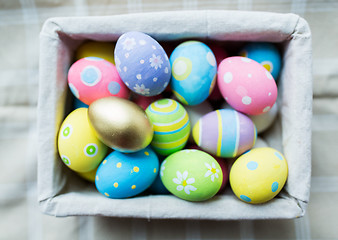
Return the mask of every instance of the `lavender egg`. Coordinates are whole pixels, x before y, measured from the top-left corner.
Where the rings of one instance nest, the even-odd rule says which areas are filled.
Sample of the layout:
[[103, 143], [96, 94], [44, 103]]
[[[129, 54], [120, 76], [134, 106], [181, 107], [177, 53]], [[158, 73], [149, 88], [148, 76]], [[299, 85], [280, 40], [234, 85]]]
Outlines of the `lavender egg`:
[[122, 80], [131, 91], [143, 96], [154, 96], [163, 92], [169, 83], [171, 75], [171, 66], [167, 54], [159, 43], [147, 34], [133, 31], [125, 33], [119, 37], [115, 47], [114, 57], [117, 70]]
[[230, 158], [238, 156], [250, 149], [254, 146], [257, 136], [256, 127], [250, 118], [243, 114], [233, 109], [221, 109], [209, 113], [203, 116], [195, 125], [193, 129], [193, 137], [197, 145], [210, 154], [220, 157]]

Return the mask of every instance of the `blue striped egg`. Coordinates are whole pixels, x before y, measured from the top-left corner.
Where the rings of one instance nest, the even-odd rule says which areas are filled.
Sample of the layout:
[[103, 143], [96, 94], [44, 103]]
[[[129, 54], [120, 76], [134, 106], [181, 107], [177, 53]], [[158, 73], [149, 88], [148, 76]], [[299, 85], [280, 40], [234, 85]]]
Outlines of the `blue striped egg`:
[[153, 139], [151, 143], [152, 146], [155, 151], [160, 154], [166, 156], [179, 150], [183, 149], [188, 139], [190, 132], [190, 123], [189, 118], [187, 112], [183, 107], [183, 106], [176, 101], [171, 99], [161, 99], [154, 102], [146, 108], [146, 113], [153, 126], [154, 132]]
[[215, 84], [217, 67], [216, 64], [216, 60], [214, 55], [210, 48], [204, 43], [197, 41], [187, 41], [176, 47], [170, 57], [170, 61], [172, 68], [171, 88], [176, 97], [183, 103], [187, 105], [196, 105], [202, 103], [209, 96], [213, 89]]
[[201, 118], [195, 125], [193, 129], [193, 137], [197, 145], [209, 153], [219, 157], [232, 158], [240, 155], [253, 147], [255, 143], [257, 135], [256, 127], [250, 118], [243, 114], [232, 109], [221, 109], [209, 113]]

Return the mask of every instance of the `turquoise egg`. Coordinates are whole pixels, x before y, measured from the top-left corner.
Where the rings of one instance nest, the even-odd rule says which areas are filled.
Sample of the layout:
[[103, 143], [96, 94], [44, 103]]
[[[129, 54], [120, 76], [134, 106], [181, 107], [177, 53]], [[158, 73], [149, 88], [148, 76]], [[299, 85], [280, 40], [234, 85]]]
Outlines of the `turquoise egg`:
[[259, 63], [269, 71], [275, 80], [277, 80], [281, 69], [281, 57], [279, 52], [276, 46], [272, 43], [258, 42], [253, 42], [255, 43], [250, 43], [245, 46], [240, 52], [240, 55], [254, 60]]
[[196, 105], [203, 102], [204, 100], [208, 98], [214, 87], [215, 83], [217, 69], [215, 56], [210, 48], [204, 43], [197, 41], [186, 41], [175, 48], [170, 57], [170, 63], [172, 67], [171, 87], [174, 94], [183, 104], [190, 105]]
[[107, 197], [112, 198], [116, 198], [118, 199], [132, 197], [139, 194], [147, 189], [154, 181], [158, 174], [159, 162], [158, 158], [153, 150], [149, 147], [134, 153], [124, 153], [117, 151], [115, 151], [108, 155], [101, 163], [98, 168], [95, 179], [95, 184], [98, 191]]

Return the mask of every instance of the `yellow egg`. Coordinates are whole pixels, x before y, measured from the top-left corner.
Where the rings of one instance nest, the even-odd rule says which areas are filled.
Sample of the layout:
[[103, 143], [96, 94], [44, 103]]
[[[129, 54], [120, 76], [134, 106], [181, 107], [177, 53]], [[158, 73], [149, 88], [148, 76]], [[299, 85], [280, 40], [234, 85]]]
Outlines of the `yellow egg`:
[[106, 155], [108, 148], [97, 138], [93, 129], [89, 123], [88, 116], [88, 108], [79, 108], [70, 113], [66, 118], [62, 124], [58, 136], [58, 148], [60, 156], [63, 162], [71, 169], [77, 172], [87, 172], [91, 171], [97, 167]]
[[82, 177], [84, 179], [90, 182], [95, 183], [96, 174], [98, 167], [93, 170], [88, 172], [84, 172], [82, 173], [78, 172], [78, 175]]
[[238, 158], [233, 165], [230, 171], [229, 181], [232, 189], [236, 196], [243, 201], [248, 203], [257, 204], [266, 202], [274, 198], [282, 189], [286, 181], [288, 173], [288, 167], [287, 162], [283, 155], [278, 151], [272, 148], [266, 147], [262, 148], [256, 148], [249, 151]]
[[136, 104], [128, 100], [117, 97], [105, 97], [107, 98], [102, 98], [95, 101], [89, 106], [88, 111], [89, 120], [95, 131], [99, 139], [108, 146], [113, 149], [123, 152], [133, 152], [141, 150], [149, 145], [153, 137], [153, 127], [144, 110]]
[[97, 57], [102, 58], [114, 64], [115, 64], [114, 59], [114, 54], [115, 44], [114, 44], [110, 42], [102, 42], [89, 41], [85, 42], [77, 49], [76, 54], [76, 60], [87, 57]]

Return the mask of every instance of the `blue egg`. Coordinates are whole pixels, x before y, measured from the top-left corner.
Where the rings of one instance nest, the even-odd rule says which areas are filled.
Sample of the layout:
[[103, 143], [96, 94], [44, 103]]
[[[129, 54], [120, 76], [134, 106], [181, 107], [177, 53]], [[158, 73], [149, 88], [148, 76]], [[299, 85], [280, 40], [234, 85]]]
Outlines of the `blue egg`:
[[154, 181], [158, 173], [159, 161], [154, 151], [149, 147], [134, 153], [124, 153], [116, 151], [109, 154], [100, 164], [96, 173], [95, 184], [98, 191], [107, 197], [121, 199], [135, 196], [147, 189]]
[[264, 43], [260, 42], [260, 43], [256, 42], [258, 43], [250, 43], [245, 46], [240, 52], [240, 55], [254, 60], [256, 61], [265, 67], [271, 74], [276, 81], [278, 77], [281, 69], [281, 57], [279, 52], [277, 48], [274, 44], [270, 43]]
[[181, 103], [188, 105], [196, 105], [202, 103], [209, 96], [213, 89], [215, 84], [217, 68], [215, 56], [209, 47], [203, 43], [198, 41], [187, 41], [176, 47], [170, 57], [170, 62], [172, 69], [171, 87], [175, 96], [176, 96]]
[[88, 108], [88, 105], [84, 103], [80, 100], [79, 99], [74, 97], [73, 100], [73, 109], [84, 108]]
[[[157, 174], [157, 176], [155, 180], [151, 186], [149, 188], [150, 193], [155, 194], [170, 194], [170, 193], [164, 185], [161, 179], [161, 178], [160, 174]], [[158, 155], [159, 159], [161, 164], [165, 158], [164, 156]]]
[[114, 58], [117, 70], [122, 80], [131, 91], [143, 96], [154, 96], [163, 92], [169, 83], [171, 74], [171, 68], [167, 54], [159, 43], [148, 35], [140, 32], [128, 32], [122, 35], [121, 35], [116, 44], [114, 54]]

